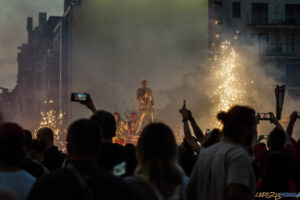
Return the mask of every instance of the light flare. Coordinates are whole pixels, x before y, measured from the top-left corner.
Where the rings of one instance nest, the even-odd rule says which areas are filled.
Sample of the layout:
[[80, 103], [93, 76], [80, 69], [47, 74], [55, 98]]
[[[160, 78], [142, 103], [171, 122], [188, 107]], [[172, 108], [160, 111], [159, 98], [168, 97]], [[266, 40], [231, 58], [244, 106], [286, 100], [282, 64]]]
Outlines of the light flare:
[[[238, 60], [238, 54], [236, 50], [229, 41], [226, 41], [221, 44], [220, 49], [220, 56], [215, 56], [213, 60], [214, 64], [212, 67], [212, 72], [216, 86], [211, 97], [212, 101], [215, 105], [215, 115], [221, 111], [228, 111], [233, 105], [238, 104], [243, 104], [245, 100], [246, 96], [246, 91], [247, 81], [240, 77], [244, 69], [240, 64]], [[215, 125], [221, 128], [221, 125], [218, 121]]]

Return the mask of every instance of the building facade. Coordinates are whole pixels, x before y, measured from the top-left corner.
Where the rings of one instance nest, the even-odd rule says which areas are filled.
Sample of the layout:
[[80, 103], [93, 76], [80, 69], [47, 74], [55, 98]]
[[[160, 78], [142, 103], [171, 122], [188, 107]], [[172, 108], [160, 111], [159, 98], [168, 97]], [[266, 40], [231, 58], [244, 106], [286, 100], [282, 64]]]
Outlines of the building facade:
[[27, 43], [20, 46], [17, 58], [18, 64], [18, 74], [16, 87], [10, 92], [1, 93], [2, 98], [1, 109], [3, 112], [6, 120], [16, 121], [25, 128], [32, 130], [38, 127], [41, 120], [41, 112], [45, 112], [51, 108], [59, 112], [60, 106], [60, 77], [60, 60], [59, 49], [60, 47], [57, 42], [57, 38], [59, 38], [59, 32], [55, 31], [55, 29], [62, 18], [52, 16], [47, 19], [47, 13], [39, 13], [38, 25], [34, 28], [32, 19], [30, 16], [27, 20], [27, 30], [28, 36]]
[[284, 72], [282, 77], [279, 77], [279, 81], [285, 83], [290, 94], [291, 94], [295, 97], [300, 97], [300, 2], [297, 0], [209, 0], [210, 10], [210, 45], [211, 49], [215, 49], [213, 45], [217, 46], [219, 41], [225, 38], [234, 38], [238, 40], [239, 44], [252, 46], [259, 54], [264, 62], [269, 62], [276, 66], [280, 71]]

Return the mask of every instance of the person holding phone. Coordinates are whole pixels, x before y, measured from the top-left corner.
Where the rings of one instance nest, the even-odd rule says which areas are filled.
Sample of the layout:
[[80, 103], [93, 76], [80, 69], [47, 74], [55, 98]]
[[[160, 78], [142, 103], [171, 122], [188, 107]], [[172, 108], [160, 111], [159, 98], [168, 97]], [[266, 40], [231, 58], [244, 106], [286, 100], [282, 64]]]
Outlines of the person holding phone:
[[[179, 111], [182, 117], [184, 126], [184, 130], [185, 140], [194, 151], [194, 152], [199, 153], [200, 149], [204, 147], [207, 147], [219, 141], [220, 137], [220, 130], [218, 129], [213, 129], [211, 132], [209, 128], [209, 133], [204, 135], [202, 131], [196, 122], [193, 116], [191, 111], [186, 108], [186, 102], [184, 99], [183, 107]], [[192, 137], [191, 131], [189, 127], [189, 121], [191, 125], [196, 138]]]

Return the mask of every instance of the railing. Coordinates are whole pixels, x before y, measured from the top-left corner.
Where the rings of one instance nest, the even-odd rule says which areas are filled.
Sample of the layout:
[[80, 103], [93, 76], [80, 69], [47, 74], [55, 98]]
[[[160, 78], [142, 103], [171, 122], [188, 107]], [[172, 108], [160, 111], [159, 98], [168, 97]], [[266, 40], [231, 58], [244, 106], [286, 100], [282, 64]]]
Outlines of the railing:
[[273, 44], [261, 45], [257, 44], [258, 48], [260, 54], [270, 56], [283, 56], [300, 57], [300, 44], [291, 45], [289, 44], [277, 45], [279, 44]]
[[247, 15], [247, 19], [248, 25], [285, 25], [296, 26], [300, 26], [300, 13], [294, 14], [293, 15], [287, 14], [259, 14], [251, 13]]

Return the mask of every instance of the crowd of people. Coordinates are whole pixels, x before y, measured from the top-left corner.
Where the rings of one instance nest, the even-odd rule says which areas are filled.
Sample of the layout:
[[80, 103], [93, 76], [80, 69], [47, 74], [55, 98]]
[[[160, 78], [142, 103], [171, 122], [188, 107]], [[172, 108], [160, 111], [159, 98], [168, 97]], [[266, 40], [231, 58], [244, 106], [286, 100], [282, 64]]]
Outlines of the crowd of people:
[[[266, 199], [271, 197], [265, 193], [287, 193], [298, 194], [300, 187], [300, 140], [296, 141], [293, 136], [293, 126], [300, 117], [296, 111], [291, 114], [289, 123], [285, 131], [272, 113], [271, 121], [274, 125], [274, 129], [270, 131], [268, 137], [258, 136], [257, 130], [258, 120], [255, 110], [249, 107], [236, 105], [226, 112], [218, 113], [217, 118], [223, 125], [221, 130], [217, 129], [204, 133], [198, 125], [191, 112], [184, 106], [178, 111], [182, 117], [183, 128], [185, 137], [180, 145], [176, 144], [175, 136], [170, 127], [163, 123], [150, 123], [142, 130], [136, 145], [129, 143], [123, 146], [112, 141], [116, 135], [118, 127], [122, 126], [117, 115], [103, 110], [97, 110], [90, 101], [85, 105], [93, 111], [93, 115], [88, 119], [81, 119], [74, 122], [68, 127], [66, 139], [67, 154], [62, 153], [54, 144], [53, 130], [46, 127], [38, 130], [36, 138], [32, 138], [32, 133], [15, 123], [0, 121], [0, 200], [52, 200], [56, 199], [67, 200], [125, 199], [136, 200], [227, 200]], [[267, 139], [266, 144], [261, 141]]]

